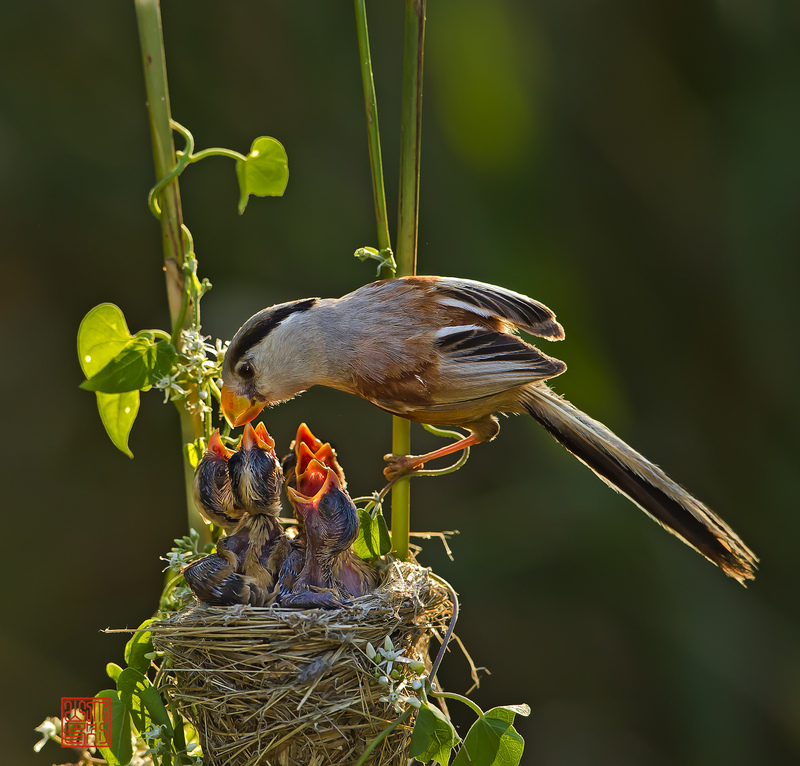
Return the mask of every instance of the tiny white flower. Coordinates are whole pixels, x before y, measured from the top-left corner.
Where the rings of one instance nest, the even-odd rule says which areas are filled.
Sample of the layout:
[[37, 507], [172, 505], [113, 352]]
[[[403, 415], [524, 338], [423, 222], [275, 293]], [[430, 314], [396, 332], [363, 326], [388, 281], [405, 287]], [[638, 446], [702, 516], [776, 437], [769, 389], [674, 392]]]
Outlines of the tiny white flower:
[[34, 730], [42, 734], [42, 739], [32, 746], [35, 752], [39, 753], [48, 740], [58, 741], [58, 728], [53, 719], [47, 718]]

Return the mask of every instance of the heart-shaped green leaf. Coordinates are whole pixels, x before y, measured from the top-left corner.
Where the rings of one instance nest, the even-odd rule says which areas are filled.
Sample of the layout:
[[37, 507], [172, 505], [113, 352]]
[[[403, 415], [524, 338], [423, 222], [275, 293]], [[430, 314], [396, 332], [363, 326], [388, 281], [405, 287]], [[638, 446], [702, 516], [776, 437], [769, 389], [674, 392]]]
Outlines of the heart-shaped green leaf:
[[136, 390], [119, 394], [97, 392], [97, 403], [100, 416], [107, 433], [114, 445], [127, 456], [134, 458], [128, 444], [130, 433], [138, 412], [140, 401], [140, 392]]
[[409, 755], [424, 763], [435, 761], [443, 766], [447, 766], [454, 745], [458, 743], [460, 739], [451, 723], [438, 708], [432, 706], [424, 702], [419, 709], [411, 739]]
[[122, 350], [98, 372], [81, 384], [83, 389], [108, 393], [124, 393], [132, 391], [148, 389], [160, 379], [169, 374], [177, 355], [175, 348], [166, 341], [157, 342], [148, 334], [139, 334], [129, 341]]
[[510, 707], [492, 709], [474, 723], [468, 732], [452, 766], [518, 766], [521, 760], [525, 741], [514, 728], [509, 718], [513, 720], [514, 712]]
[[288, 183], [288, 160], [285, 149], [279, 141], [270, 137], [258, 137], [253, 143], [245, 161], [237, 160], [236, 169], [240, 190], [239, 210], [240, 214], [244, 212], [250, 195], [261, 196], [282, 196]]
[[358, 509], [360, 527], [358, 536], [353, 544], [354, 551], [362, 559], [374, 558], [388, 553], [391, 549], [391, 540], [384, 516], [379, 509], [374, 519], [367, 510]]
[[105, 303], [97, 306], [88, 312], [79, 325], [77, 344], [79, 360], [83, 371], [88, 379], [104, 368], [132, 339], [122, 312], [115, 304]]
[[[83, 371], [87, 378], [99, 372], [115, 357], [119, 354], [132, 339], [122, 312], [115, 304], [105, 303], [94, 308], [84, 317], [79, 328], [77, 343], [79, 360]], [[128, 445], [129, 436], [139, 408], [139, 391], [134, 391], [118, 394], [97, 392], [97, 406], [103, 424], [113, 444], [122, 452], [132, 458], [133, 454]]]

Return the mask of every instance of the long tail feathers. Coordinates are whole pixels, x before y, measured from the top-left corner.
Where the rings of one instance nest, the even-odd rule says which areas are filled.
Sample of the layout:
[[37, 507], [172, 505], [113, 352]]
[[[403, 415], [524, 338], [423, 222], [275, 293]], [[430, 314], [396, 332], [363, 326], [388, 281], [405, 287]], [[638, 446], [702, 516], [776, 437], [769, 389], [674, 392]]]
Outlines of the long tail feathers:
[[667, 530], [674, 534], [743, 585], [754, 577], [758, 559], [723, 520], [666, 475], [662, 470], [635, 451], [601, 423], [592, 419], [539, 382], [524, 389], [523, 404], [528, 412], [560, 443], [611, 487], [627, 497]]

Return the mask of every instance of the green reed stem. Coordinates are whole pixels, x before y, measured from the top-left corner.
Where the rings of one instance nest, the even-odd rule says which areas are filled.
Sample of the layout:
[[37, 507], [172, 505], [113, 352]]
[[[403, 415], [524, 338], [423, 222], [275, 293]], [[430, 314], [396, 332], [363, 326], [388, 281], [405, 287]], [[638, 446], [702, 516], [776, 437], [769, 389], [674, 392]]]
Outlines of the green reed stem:
[[[156, 180], [162, 179], [175, 168], [176, 158], [172, 128], [160, 7], [158, 0], [134, 0], [144, 71]], [[182, 308], [185, 292], [185, 280], [183, 272], [184, 251], [182, 213], [178, 181], [177, 176], [159, 191], [160, 219], [167, 293], [173, 337], [179, 338], [180, 329], [191, 324]], [[210, 541], [209, 530], [196, 509], [192, 496], [193, 469], [184, 456], [184, 474], [186, 493], [188, 524], [198, 532], [203, 543]], [[178, 410], [180, 419], [182, 443], [191, 442], [203, 435], [202, 420], [181, 406]]]
[[[401, 117], [400, 173], [397, 248], [397, 276], [410, 276], [416, 274], [420, 165], [423, 58], [425, 19], [425, 0], [405, 0], [404, 52]], [[410, 479], [406, 477], [398, 480], [392, 490], [392, 537], [396, 555], [402, 559], [407, 559], [410, 528]], [[392, 449], [395, 455], [411, 454], [410, 422], [394, 415]]]

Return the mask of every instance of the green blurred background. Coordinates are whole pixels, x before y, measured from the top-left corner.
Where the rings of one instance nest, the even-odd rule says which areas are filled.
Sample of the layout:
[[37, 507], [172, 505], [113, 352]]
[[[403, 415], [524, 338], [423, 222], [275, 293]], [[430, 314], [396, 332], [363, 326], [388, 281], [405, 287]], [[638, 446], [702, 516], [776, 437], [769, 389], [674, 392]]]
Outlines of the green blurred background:
[[[800, 638], [797, 492], [800, 204], [800, 5], [790, 0], [429, 0], [418, 270], [494, 282], [538, 298], [557, 311], [568, 340], [544, 349], [570, 364], [554, 388], [623, 436], [722, 514], [764, 562], [755, 583], [746, 591], [607, 488], [525, 417], [505, 420], [499, 440], [475, 449], [467, 470], [441, 479], [414, 482], [412, 526], [419, 531], [459, 529], [450, 563], [437, 541], [427, 541], [420, 559], [451, 581], [463, 598], [458, 632], [478, 664], [491, 670], [474, 696], [480, 705], [528, 702], [533, 714], [517, 724], [528, 742], [524, 763], [540, 766], [787, 764], [800, 762]], [[89, 696], [106, 685], [104, 663], [121, 660], [124, 638], [99, 632], [106, 627], [136, 627], [156, 606], [164, 551], [186, 531], [177, 416], [156, 391], [145, 396], [132, 438], [133, 462], [114, 449], [105, 435], [91, 394], [81, 391], [74, 339], [81, 316], [102, 300], [122, 306], [132, 330], [168, 325], [158, 228], [145, 206], [153, 171], [133, 3], [44, 1], [0, 5], [0, 186], [4, 359], [3, 514], [0, 761], [51, 764], [69, 759], [52, 744], [34, 757], [35, 726], [67, 696]], [[351, 257], [357, 247], [376, 244], [352, 4], [348, 2], [165, 1], [163, 11], [173, 111], [203, 148], [219, 144], [245, 152], [256, 135], [274, 135], [288, 148], [291, 181], [283, 199], [254, 200], [239, 218], [233, 163], [215, 158], [189, 168], [181, 180], [185, 218], [194, 235], [201, 271], [215, 286], [203, 302], [205, 332], [228, 339], [250, 313], [276, 302], [314, 295], [338, 296], [373, 278], [374, 268]], [[381, 486], [382, 455], [390, 448], [389, 417], [361, 401], [329, 390], [315, 390], [267, 414], [266, 424], [284, 449], [301, 419], [336, 445], [356, 495]], [[396, 208], [402, 3], [369, 4], [390, 209]], [[441, 678], [455, 692], [470, 687], [466, 662], [453, 650]]]

